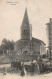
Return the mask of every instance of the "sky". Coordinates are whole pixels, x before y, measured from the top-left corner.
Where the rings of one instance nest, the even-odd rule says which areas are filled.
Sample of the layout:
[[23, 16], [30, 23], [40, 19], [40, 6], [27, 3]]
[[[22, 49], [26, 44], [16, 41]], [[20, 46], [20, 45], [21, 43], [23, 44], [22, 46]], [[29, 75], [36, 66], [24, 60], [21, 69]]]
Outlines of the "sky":
[[[26, 0], [0, 0], [0, 45], [4, 37], [5, 38], [11, 40], [17, 41], [18, 40], [21, 38], [20, 33], [20, 28], [22, 23], [25, 10], [26, 6]], [[32, 36], [41, 40], [45, 42], [46, 45], [48, 45], [47, 32], [46, 28], [47, 30], [47, 25], [45, 24], [49, 22], [49, 18], [52, 18], [52, 0], [27, 0], [27, 8], [29, 20], [29, 22], [32, 26]]]

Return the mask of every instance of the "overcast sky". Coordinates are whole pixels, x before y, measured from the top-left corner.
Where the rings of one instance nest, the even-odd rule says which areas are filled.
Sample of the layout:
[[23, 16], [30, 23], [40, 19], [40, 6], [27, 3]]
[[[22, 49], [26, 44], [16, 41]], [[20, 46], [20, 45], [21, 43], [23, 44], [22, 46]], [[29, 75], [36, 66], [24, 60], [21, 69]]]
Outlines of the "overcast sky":
[[[20, 39], [20, 29], [22, 22], [25, 10], [26, 6], [25, 0], [0, 0], [0, 44], [3, 38], [8, 38], [6, 39], [12, 40], [12, 38], [15, 42], [16, 41]], [[49, 22], [49, 18], [52, 18], [52, 0], [27, 0], [27, 8], [29, 20], [30, 24], [32, 24], [32, 36], [39, 39], [43, 41], [47, 44], [47, 38], [46, 25], [45, 24]]]

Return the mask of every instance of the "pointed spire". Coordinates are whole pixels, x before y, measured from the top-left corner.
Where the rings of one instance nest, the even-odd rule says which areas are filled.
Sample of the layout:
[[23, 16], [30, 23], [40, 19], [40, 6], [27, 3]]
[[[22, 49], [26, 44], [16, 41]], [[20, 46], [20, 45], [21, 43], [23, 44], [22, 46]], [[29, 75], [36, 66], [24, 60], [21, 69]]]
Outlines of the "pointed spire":
[[29, 26], [28, 14], [27, 13], [27, 7], [25, 10], [24, 18], [23, 19], [22, 26]]

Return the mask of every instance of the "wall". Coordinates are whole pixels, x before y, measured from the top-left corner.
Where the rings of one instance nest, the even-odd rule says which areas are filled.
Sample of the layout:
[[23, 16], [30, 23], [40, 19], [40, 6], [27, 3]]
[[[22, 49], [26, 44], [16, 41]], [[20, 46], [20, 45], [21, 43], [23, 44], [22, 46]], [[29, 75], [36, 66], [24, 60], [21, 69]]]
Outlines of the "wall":
[[40, 43], [39, 43], [35, 41], [34, 40], [32, 47], [33, 45], [32, 49], [33, 47], [33, 52], [38, 53], [36, 54], [40, 54]]
[[42, 55], [46, 53], [46, 49], [44, 44], [42, 42], [40, 45], [40, 55]]

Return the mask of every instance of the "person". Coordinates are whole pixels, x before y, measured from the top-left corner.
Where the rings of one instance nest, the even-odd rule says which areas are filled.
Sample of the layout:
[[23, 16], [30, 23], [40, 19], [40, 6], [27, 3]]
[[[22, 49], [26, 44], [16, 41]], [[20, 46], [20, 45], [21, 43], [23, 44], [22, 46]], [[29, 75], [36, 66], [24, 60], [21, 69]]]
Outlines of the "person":
[[24, 63], [22, 63], [22, 67], [21, 74], [22, 78], [25, 74], [24, 69]]
[[21, 76], [23, 77], [25, 74], [23, 67], [21, 71]]
[[27, 74], [25, 67], [22, 69], [24, 69], [25, 77]]
[[3, 75], [6, 75], [7, 71], [7, 70], [4, 66], [3, 71]]
[[42, 72], [44, 72], [44, 69], [45, 71], [43, 60], [42, 62]]
[[42, 61], [41, 57], [38, 61], [39, 69], [39, 73], [42, 73]]

